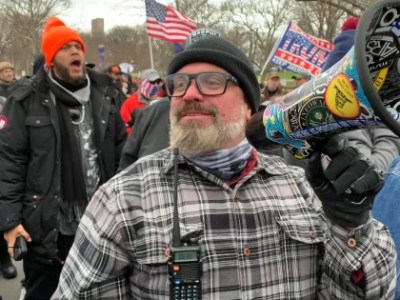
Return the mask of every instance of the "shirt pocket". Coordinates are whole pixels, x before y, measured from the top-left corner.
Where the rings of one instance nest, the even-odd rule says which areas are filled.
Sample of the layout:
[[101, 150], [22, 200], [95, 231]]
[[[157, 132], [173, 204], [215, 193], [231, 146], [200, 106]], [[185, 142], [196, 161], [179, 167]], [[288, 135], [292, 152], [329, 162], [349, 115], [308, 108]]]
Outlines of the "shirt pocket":
[[54, 144], [54, 132], [51, 120], [49, 116], [28, 116], [25, 121], [29, 134], [30, 144], [32, 149], [48, 148]]
[[304, 218], [277, 218], [276, 221], [279, 227], [284, 234], [286, 238], [290, 239], [297, 242], [308, 244], [313, 244], [322, 243], [324, 239], [324, 233], [321, 227], [319, 218], [317, 216], [313, 217], [306, 218], [302, 216]]

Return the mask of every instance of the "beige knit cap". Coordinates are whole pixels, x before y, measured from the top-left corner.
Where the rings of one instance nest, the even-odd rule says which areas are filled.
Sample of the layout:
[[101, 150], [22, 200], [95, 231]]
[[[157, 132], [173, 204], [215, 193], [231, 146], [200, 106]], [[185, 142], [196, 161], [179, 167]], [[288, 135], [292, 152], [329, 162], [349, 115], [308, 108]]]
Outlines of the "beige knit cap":
[[8, 62], [2, 61], [4, 62], [0, 62], [0, 72], [6, 69], [10, 69], [14, 70], [14, 68], [12, 64]]

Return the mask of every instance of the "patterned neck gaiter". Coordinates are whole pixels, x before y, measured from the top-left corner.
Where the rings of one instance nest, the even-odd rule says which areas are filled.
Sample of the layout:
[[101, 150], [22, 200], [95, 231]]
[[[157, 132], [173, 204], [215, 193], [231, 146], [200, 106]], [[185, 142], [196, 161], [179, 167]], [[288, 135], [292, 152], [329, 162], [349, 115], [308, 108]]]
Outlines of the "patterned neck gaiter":
[[245, 167], [249, 158], [251, 155], [253, 148], [249, 143], [246, 137], [241, 143], [234, 147], [226, 149], [219, 150], [202, 155], [194, 157], [184, 157], [188, 160], [202, 169], [208, 172], [225, 181], [231, 180], [240, 175], [242, 171]]

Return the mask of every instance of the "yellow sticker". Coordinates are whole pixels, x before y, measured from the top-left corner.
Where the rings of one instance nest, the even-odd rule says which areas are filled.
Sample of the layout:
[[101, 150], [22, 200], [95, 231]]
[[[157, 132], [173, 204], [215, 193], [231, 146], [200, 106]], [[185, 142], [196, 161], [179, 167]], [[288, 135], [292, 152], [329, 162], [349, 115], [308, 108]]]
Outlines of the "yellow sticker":
[[358, 117], [361, 112], [358, 100], [357, 100], [352, 83], [346, 75], [341, 73], [332, 78], [327, 87], [325, 94], [325, 103], [328, 110], [335, 116], [344, 119], [353, 119]]
[[379, 91], [382, 87], [386, 79], [389, 69], [388, 67], [381, 69], [377, 74], [377, 75], [373, 80], [373, 84], [376, 90]]

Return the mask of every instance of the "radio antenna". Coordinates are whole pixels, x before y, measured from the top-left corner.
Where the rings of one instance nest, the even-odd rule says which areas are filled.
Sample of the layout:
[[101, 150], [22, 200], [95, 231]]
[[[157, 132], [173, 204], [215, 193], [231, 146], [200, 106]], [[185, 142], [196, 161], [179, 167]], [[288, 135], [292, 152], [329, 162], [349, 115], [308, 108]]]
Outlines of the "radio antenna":
[[172, 241], [172, 245], [173, 247], [177, 247], [181, 246], [180, 228], [179, 223], [178, 202], [178, 168], [179, 152], [178, 148], [173, 148], [173, 153], [174, 173], [173, 177], [174, 181], [173, 206], [173, 221], [172, 236], [173, 240]]

